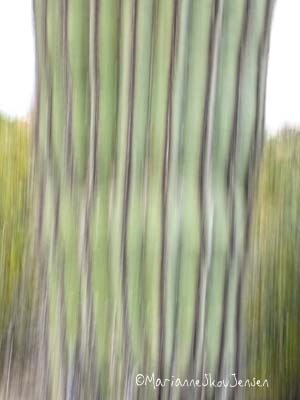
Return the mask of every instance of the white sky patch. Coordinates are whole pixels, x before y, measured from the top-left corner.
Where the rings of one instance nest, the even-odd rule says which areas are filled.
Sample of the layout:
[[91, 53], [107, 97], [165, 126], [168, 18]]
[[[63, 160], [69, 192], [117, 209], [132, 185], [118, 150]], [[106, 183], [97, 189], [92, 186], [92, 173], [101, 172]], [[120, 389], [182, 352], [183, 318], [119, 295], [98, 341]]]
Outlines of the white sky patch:
[[35, 57], [32, 10], [32, 0], [0, 0], [0, 112], [7, 114], [12, 117], [24, 117], [30, 110], [33, 102], [35, 71]]
[[266, 128], [271, 135], [275, 133], [284, 126], [300, 126], [300, 0], [277, 0], [275, 10], [271, 35], [271, 43], [267, 87], [266, 110]]

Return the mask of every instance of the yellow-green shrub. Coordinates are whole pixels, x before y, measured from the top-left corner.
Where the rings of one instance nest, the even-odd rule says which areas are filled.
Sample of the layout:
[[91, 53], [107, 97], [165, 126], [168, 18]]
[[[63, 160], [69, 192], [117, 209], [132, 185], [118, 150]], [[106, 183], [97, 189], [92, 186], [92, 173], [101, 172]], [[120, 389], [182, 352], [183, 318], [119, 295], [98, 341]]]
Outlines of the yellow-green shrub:
[[252, 261], [248, 276], [250, 283], [248, 314], [248, 326], [250, 369], [253, 375], [263, 377], [269, 380], [269, 390], [251, 391], [250, 398], [256, 400], [261, 398], [275, 400], [300, 398], [300, 349], [299, 344], [300, 322], [300, 170], [300, 135], [298, 131], [286, 130], [279, 135], [269, 140], [266, 145], [260, 171], [258, 191], [256, 199], [252, 235]]
[[30, 161], [30, 141], [29, 126], [28, 122], [12, 121], [0, 117], [0, 347], [2, 356], [4, 355], [7, 341], [11, 339], [15, 332], [20, 331], [20, 321], [24, 320], [28, 305], [28, 296], [24, 296], [24, 281], [23, 266], [25, 269], [25, 251], [29, 236], [29, 183]]

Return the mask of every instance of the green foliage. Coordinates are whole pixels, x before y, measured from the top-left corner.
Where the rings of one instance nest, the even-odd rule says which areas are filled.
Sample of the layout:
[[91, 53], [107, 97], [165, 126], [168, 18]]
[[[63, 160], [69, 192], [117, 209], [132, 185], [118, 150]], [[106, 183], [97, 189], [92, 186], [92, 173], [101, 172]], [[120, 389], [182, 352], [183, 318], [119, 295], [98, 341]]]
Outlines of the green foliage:
[[29, 199], [28, 190], [30, 165], [29, 144], [29, 125], [25, 122], [10, 121], [0, 117], [0, 186], [1, 190], [0, 205], [0, 347], [2, 356], [12, 332], [18, 331], [20, 322], [26, 313], [28, 302], [26, 296], [21, 297], [24, 287], [24, 276], [22, 269], [25, 253], [26, 243], [28, 243], [29, 229], [29, 220], [28, 215]]
[[250, 368], [254, 375], [264, 377], [269, 380], [269, 390], [265, 391], [255, 392], [251, 390], [251, 398], [278, 399], [286, 399], [299, 398], [300, 388], [300, 350], [299, 346], [300, 320], [300, 265], [299, 261], [300, 237], [300, 227], [299, 223], [300, 209], [300, 133], [292, 130], [285, 130], [277, 137], [272, 138], [266, 145], [260, 171], [259, 184], [255, 207], [252, 244], [253, 254], [252, 264], [249, 270], [250, 290], [248, 313], [249, 323], [249, 346]]

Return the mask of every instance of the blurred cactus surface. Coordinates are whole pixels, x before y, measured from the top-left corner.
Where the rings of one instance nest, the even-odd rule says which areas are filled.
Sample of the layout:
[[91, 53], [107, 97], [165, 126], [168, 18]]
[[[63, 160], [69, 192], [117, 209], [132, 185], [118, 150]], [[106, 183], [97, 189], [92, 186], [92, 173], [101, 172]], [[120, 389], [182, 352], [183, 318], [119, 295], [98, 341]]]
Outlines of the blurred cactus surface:
[[156, 379], [201, 379], [209, 372], [216, 381], [228, 379], [233, 373], [241, 377], [245, 370], [241, 314], [244, 274], [248, 263], [250, 226], [255, 180], [263, 143], [265, 96], [270, 30], [274, 0], [34, 0], [37, 57], [37, 98], [34, 134], [34, 236], [32, 246], [38, 265], [40, 295], [38, 320], [39, 340], [37, 352], [40, 380], [36, 388], [38, 399], [113, 399], [222, 399], [243, 398], [243, 392], [229, 387], [191, 387], [176, 385], [144, 385], [136, 379], [137, 374], [154, 375]]

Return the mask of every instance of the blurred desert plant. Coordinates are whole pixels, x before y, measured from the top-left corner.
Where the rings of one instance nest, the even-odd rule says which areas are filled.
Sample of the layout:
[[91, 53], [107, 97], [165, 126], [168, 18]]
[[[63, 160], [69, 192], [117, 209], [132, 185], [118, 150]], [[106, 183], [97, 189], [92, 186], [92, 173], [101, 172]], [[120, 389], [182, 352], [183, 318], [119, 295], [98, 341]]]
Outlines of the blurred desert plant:
[[7, 354], [10, 359], [17, 356], [20, 362], [24, 353], [19, 346], [23, 346], [23, 350], [27, 346], [24, 328], [28, 325], [30, 316], [29, 309], [30, 305], [29, 286], [24, 283], [30, 279], [29, 269], [25, 272], [23, 267], [29, 235], [29, 197], [30, 157], [30, 142], [29, 127], [27, 122], [11, 121], [0, 116], [0, 186], [1, 190], [0, 207], [0, 353], [1, 369], [6, 369]]
[[[196, 377], [206, 370], [221, 378], [240, 366], [240, 317], [242, 265], [256, 163], [260, 155], [264, 128], [264, 104], [270, 29], [274, 0], [123, 1], [111, 0], [85, 2], [34, 0], [37, 58], [37, 93], [34, 167], [37, 185], [34, 244], [41, 278], [41, 294], [39, 331], [43, 333], [37, 344], [40, 353], [38, 398], [69, 399], [173, 399], [216, 398], [215, 393], [202, 392], [160, 387], [156, 391], [136, 386], [134, 373], [153, 371], [160, 378], [171, 376]], [[229, 390], [219, 390], [223, 400], [232, 398]]]
[[252, 252], [253, 258], [249, 272], [250, 292], [248, 310], [249, 359], [252, 375], [264, 377], [269, 380], [269, 390], [250, 391], [252, 399], [300, 399], [300, 349], [299, 344], [300, 322], [300, 253], [300, 227], [299, 223], [300, 209], [300, 132], [286, 128], [280, 135], [269, 140], [265, 147], [261, 168], [255, 208], [253, 230], [252, 234], [253, 240]]

